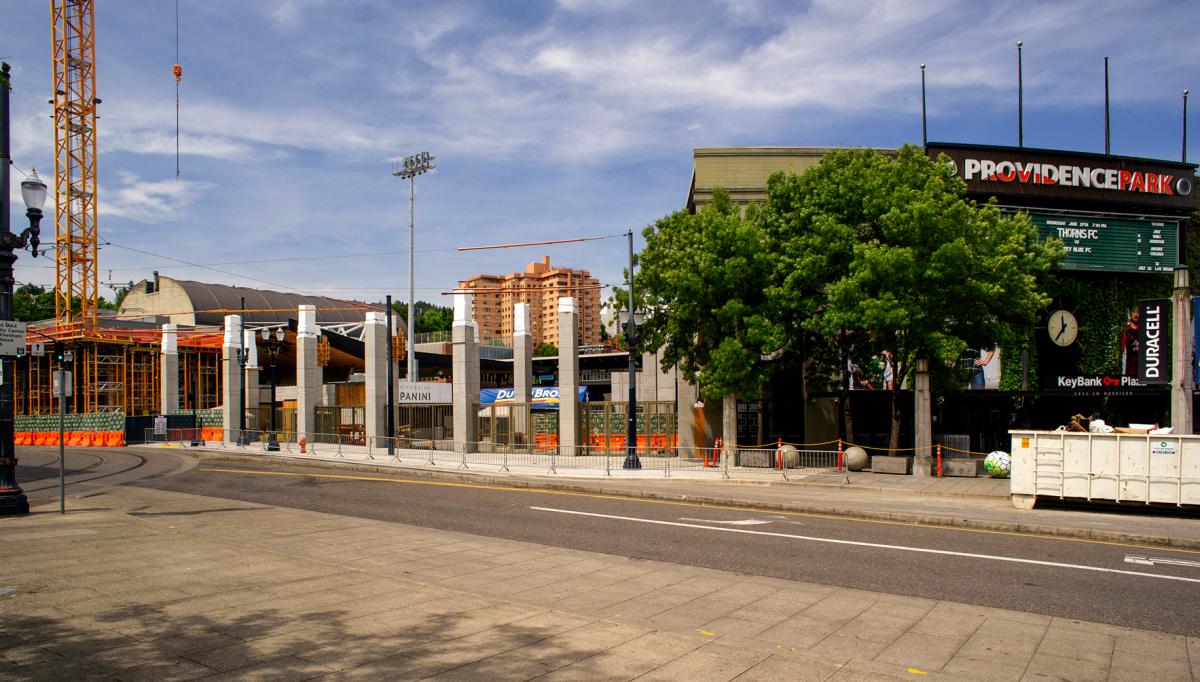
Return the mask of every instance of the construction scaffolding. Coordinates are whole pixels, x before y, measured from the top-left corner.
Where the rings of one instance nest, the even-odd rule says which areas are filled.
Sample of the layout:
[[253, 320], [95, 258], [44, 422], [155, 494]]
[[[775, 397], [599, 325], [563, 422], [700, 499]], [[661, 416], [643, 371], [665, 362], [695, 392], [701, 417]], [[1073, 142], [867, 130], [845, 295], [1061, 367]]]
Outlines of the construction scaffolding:
[[[161, 379], [160, 330], [153, 328], [131, 329], [48, 324], [31, 325], [27, 334], [27, 347], [40, 342], [46, 350], [43, 356], [28, 354], [16, 358], [14, 388], [15, 413], [27, 415], [55, 414], [58, 401], [52, 397], [52, 379], [55, 368], [53, 345], [60, 340], [72, 351], [72, 358], [63, 368], [72, 372], [72, 394], [68, 400], [68, 411], [72, 413], [120, 413], [130, 416], [159, 414], [161, 401]], [[181, 334], [179, 345], [179, 405], [182, 410], [207, 409], [219, 406], [221, 391], [221, 332], [213, 330], [196, 330]]]

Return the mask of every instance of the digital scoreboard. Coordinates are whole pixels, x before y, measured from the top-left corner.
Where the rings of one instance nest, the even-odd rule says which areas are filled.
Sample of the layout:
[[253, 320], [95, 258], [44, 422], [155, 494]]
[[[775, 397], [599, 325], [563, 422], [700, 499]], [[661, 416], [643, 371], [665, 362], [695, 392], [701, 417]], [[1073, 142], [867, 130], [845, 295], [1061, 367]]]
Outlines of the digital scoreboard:
[[1170, 220], [1138, 220], [1091, 216], [1051, 215], [1034, 213], [1029, 215], [1042, 237], [1055, 237], [1063, 243], [1066, 256], [1060, 267], [1066, 270], [1089, 271], [1162, 273], [1172, 271], [1178, 262], [1178, 222]]

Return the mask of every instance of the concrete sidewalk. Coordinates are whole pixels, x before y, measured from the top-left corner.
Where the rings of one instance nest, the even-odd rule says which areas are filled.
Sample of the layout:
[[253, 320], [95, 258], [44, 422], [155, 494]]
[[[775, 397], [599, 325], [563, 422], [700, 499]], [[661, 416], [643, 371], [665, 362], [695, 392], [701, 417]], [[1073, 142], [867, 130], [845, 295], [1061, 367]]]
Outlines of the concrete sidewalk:
[[1200, 517], [1132, 509], [1016, 509], [1009, 503], [1007, 479], [925, 478], [848, 471], [837, 476], [803, 476], [793, 472], [786, 481], [778, 471], [737, 471], [737, 479], [725, 480], [718, 470], [679, 469], [668, 478], [661, 472], [561, 468], [553, 477], [542, 467], [511, 464], [506, 472], [493, 465], [470, 463], [464, 468], [453, 460], [430, 465], [419, 451], [403, 451], [397, 462], [384, 457], [369, 459], [365, 454], [348, 450], [337, 456], [328, 450], [314, 454], [267, 453], [255, 448], [223, 448], [187, 449], [202, 456], [229, 460], [341, 467], [391, 474], [407, 472], [510, 486], [526, 486], [644, 498], [692, 501], [716, 505], [844, 516], [920, 524], [1027, 533], [1200, 550]]
[[0, 598], [0, 676], [12, 679], [368, 679], [843, 680], [920, 677], [958, 679], [1188, 680], [1200, 676], [1200, 639], [962, 604], [746, 575], [256, 504], [130, 487], [116, 487], [78, 500], [64, 517], [43, 506], [28, 517], [0, 519], [0, 539], [8, 549], [2, 586], [16, 591]]

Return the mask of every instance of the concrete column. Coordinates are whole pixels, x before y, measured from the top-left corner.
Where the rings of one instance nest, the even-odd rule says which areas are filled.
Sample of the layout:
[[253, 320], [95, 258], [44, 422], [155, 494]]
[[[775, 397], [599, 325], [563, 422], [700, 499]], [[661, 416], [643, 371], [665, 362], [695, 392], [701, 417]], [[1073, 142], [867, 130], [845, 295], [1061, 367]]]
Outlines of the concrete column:
[[259, 378], [260, 368], [258, 364], [257, 348], [256, 344], [257, 336], [254, 331], [246, 329], [243, 333], [243, 343], [247, 358], [244, 370], [244, 381], [245, 389], [243, 397], [243, 408], [246, 412], [246, 429], [250, 431], [261, 430], [261, 426], [258, 422], [258, 408], [260, 404], [260, 382]]
[[1174, 288], [1172, 294], [1172, 360], [1173, 372], [1171, 386], [1171, 424], [1173, 428], [1173, 434], [1190, 435], [1194, 434], [1193, 423], [1193, 398], [1194, 378], [1192, 366], [1194, 353], [1192, 330], [1189, 271], [1185, 265], [1178, 265], [1174, 271]]
[[177, 324], [162, 324], [162, 333], [160, 369], [161, 384], [160, 409], [161, 414], [166, 415], [179, 410], [179, 360], [177, 342]]
[[298, 313], [297, 353], [296, 364], [297, 390], [297, 436], [310, 437], [316, 431], [315, 410], [321, 401], [322, 371], [317, 361], [317, 349], [320, 333], [315, 320], [315, 305], [300, 305]]
[[531, 390], [533, 374], [532, 365], [532, 337], [530, 323], [530, 304], [519, 303], [514, 305], [513, 318], [514, 327], [513, 340], [513, 355], [514, 401], [520, 403], [529, 403], [531, 399]]
[[578, 405], [578, 394], [580, 383], [578, 337], [578, 312], [575, 297], [559, 297], [558, 302], [558, 314], [559, 336], [558, 359], [560, 399], [559, 406], [559, 454], [571, 456], [581, 454], [578, 449], [580, 442], [580, 423]]
[[478, 412], [480, 381], [480, 363], [476, 326], [470, 320], [467, 294], [454, 294], [454, 320], [452, 330], [453, 439], [460, 451], [472, 452], [478, 440]]
[[224, 440], [231, 442], [240, 442], [240, 419], [242, 414], [244, 390], [239, 355], [243, 337], [242, 320], [239, 315], [226, 315], [224, 321], [224, 336], [222, 348], [222, 419], [224, 431]]
[[529, 304], [519, 303], [514, 305], [513, 316], [514, 329], [513, 340], [513, 370], [514, 402], [522, 406], [514, 409], [512, 430], [517, 433], [524, 434], [524, 442], [532, 442], [529, 406], [531, 402], [531, 389], [533, 381], [532, 358], [533, 352]]
[[913, 464], [913, 476], [923, 478], [933, 476], [932, 465], [933, 459], [932, 440], [931, 384], [927, 359], [917, 359], [915, 368], [914, 415], [914, 440], [915, 454]]
[[366, 321], [364, 329], [365, 359], [365, 426], [368, 443], [375, 447], [384, 447], [385, 442], [387, 417], [387, 355], [389, 350], [386, 323], [386, 312], [366, 312]]

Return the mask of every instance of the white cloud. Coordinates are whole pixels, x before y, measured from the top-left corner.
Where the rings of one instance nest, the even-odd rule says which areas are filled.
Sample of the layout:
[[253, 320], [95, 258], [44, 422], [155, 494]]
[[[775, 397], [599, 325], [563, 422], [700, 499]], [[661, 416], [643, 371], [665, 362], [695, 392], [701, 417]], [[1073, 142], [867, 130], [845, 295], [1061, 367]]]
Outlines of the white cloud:
[[196, 200], [207, 190], [213, 187], [213, 183], [183, 179], [170, 179], [154, 181], [146, 181], [133, 173], [123, 172], [118, 174], [119, 185], [115, 188], [102, 187], [99, 193], [100, 218], [119, 217], [143, 223], [157, 223], [179, 219]]
[[265, 3], [255, 3], [268, 19], [277, 27], [288, 30], [295, 30], [300, 26], [305, 12], [311, 8], [326, 4], [326, 0], [272, 0]]
[[[168, 131], [143, 129], [129, 130], [118, 129], [105, 132], [100, 138], [101, 153], [108, 151], [122, 151], [140, 154], [174, 155], [176, 149], [176, 136]], [[180, 132], [179, 149], [181, 154], [187, 156], [202, 156], [231, 161], [245, 162], [258, 153], [250, 145], [222, 135], [200, 134]]]

